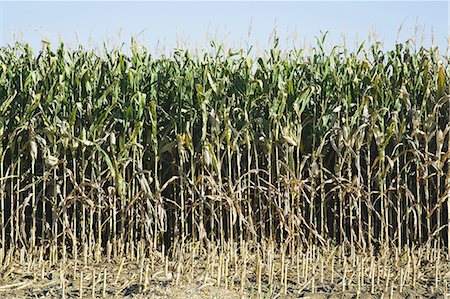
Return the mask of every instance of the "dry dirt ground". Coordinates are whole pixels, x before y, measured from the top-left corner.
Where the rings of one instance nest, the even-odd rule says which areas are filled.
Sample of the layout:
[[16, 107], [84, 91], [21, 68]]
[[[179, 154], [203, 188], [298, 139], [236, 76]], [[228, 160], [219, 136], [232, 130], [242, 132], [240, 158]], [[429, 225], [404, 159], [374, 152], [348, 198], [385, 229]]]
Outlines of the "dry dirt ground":
[[[330, 265], [326, 263], [322, 270], [316, 270], [314, 275], [298, 280], [298, 273], [287, 273], [287, 284], [281, 285], [279, 277], [274, 277], [270, 285], [268, 275], [262, 275], [259, 294], [256, 272], [256, 268], [249, 265], [243, 288], [240, 280], [242, 276], [231, 268], [228, 278], [220, 279], [220, 287], [214, 274], [214, 266], [206, 266], [206, 261], [200, 260], [196, 270], [177, 275], [177, 264], [160, 261], [149, 263], [128, 262], [124, 259], [120, 262], [85, 262], [69, 260], [56, 266], [50, 266], [48, 262], [27, 261], [22, 258], [22, 263], [14, 262], [7, 266], [0, 265], [0, 298], [176, 298], [186, 298], [190, 299], [205, 298], [307, 298], [313, 299], [330, 298], [450, 298], [450, 262], [445, 261], [437, 268], [431, 263], [423, 263], [420, 267], [420, 275], [415, 283], [416, 287], [412, 287], [411, 281], [404, 283], [401, 290], [393, 273], [392, 280], [387, 283], [383, 278], [375, 278], [375, 283], [368, 278], [359, 279], [356, 271], [349, 269], [344, 276], [339, 273], [340, 265], [336, 266], [333, 274], [329, 271]], [[347, 282], [343, 289], [342, 277], [346, 277]], [[188, 264], [182, 264], [187, 269], [191, 269]], [[436, 269], [441, 269], [441, 273], [437, 273]], [[436, 288], [436, 276], [439, 281]], [[275, 271], [276, 276], [281, 272]]]
[[[256, 277], [249, 274], [254, 272], [250, 271], [246, 278], [245, 288], [241, 289], [240, 279], [229, 280], [226, 286], [223, 282], [219, 287], [216, 280], [204, 275], [205, 271], [200, 271], [177, 277], [161, 263], [154, 265], [153, 272], [149, 267], [145, 270], [137, 262], [125, 262], [121, 264], [115, 263], [76, 264], [70, 261], [64, 266], [35, 265], [14, 263], [0, 271], [0, 298], [177, 298], [187, 298], [191, 299], [202, 298], [309, 298], [313, 299], [328, 298], [450, 298], [445, 295], [448, 290], [446, 281], [442, 279], [436, 289], [435, 284], [435, 272], [432, 264], [424, 265], [421, 270], [423, 274], [415, 287], [405, 284], [400, 294], [398, 286], [393, 283], [386, 285], [383, 280], [379, 281], [376, 288], [372, 294], [370, 281], [363, 282], [358, 293], [357, 283], [348, 284], [343, 291], [342, 282], [336, 278], [331, 282], [328, 274], [320, 281], [299, 284], [289, 277], [287, 287], [283, 288], [280, 284], [269, 285], [266, 277], [262, 277], [261, 293], [258, 293]], [[354, 277], [349, 273], [348, 278]]]

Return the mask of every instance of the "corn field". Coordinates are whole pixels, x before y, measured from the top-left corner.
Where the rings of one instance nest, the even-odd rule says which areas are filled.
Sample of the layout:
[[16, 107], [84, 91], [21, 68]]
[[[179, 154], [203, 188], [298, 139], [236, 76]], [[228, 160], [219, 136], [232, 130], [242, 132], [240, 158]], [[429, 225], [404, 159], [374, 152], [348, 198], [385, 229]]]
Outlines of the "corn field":
[[392, 50], [384, 50], [379, 42], [351, 51], [339, 45], [327, 50], [324, 39], [319, 39], [311, 50], [281, 50], [277, 43], [259, 57], [246, 50], [233, 51], [211, 42], [213, 50], [192, 52], [177, 50], [169, 56], [154, 56], [134, 42], [128, 55], [119, 50], [90, 51], [80, 47], [71, 51], [61, 44], [54, 50], [47, 44], [36, 54], [28, 45], [19, 43], [0, 49], [0, 261], [5, 262], [19, 250], [56, 262], [64, 258], [101, 259], [139, 258], [157, 252], [167, 259], [176, 259], [181, 252], [187, 252], [196, 244], [205, 250], [236, 247], [236, 252], [273, 250], [287, 257], [296, 255], [301, 248], [340, 246], [345, 250], [377, 253], [383, 248], [417, 248], [425, 244], [442, 249], [450, 259], [450, 134], [449, 59], [436, 48], [418, 48], [410, 41], [398, 45]]

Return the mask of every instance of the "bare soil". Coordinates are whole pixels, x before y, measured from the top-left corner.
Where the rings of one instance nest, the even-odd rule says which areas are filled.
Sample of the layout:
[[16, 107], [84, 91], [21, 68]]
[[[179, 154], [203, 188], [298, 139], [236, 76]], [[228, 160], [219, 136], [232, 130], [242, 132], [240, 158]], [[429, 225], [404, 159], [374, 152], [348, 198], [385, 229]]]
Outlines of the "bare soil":
[[[226, 277], [218, 278], [214, 275], [217, 265], [209, 257], [210, 265], [207, 260], [199, 259], [193, 270], [186, 261], [182, 263], [158, 261], [121, 261], [117, 262], [68, 260], [57, 265], [47, 262], [27, 261], [23, 259], [0, 268], [0, 298], [187, 298], [191, 299], [202, 298], [309, 298], [313, 299], [334, 298], [449, 298], [450, 272], [450, 262], [441, 260], [439, 267], [431, 262], [420, 262], [415, 274], [417, 278], [413, 280], [414, 274], [408, 275], [407, 266], [400, 268], [392, 266], [386, 269], [378, 267], [379, 275], [362, 277], [357, 273], [369, 273], [368, 264], [363, 261], [360, 268], [364, 272], [359, 272], [348, 265], [346, 270], [336, 261], [332, 272], [329, 261], [317, 263], [325, 266], [321, 269], [314, 265], [306, 277], [300, 277], [295, 266], [290, 267], [286, 276], [285, 284], [281, 284], [280, 269], [274, 270], [271, 284], [266, 273], [261, 276], [258, 293], [258, 283], [257, 268], [249, 262], [244, 276], [241, 269], [234, 269], [230, 265], [230, 270]], [[240, 283], [243, 276], [245, 284]], [[404, 281], [399, 277], [404, 274]], [[177, 271], [183, 266], [183, 270]]]

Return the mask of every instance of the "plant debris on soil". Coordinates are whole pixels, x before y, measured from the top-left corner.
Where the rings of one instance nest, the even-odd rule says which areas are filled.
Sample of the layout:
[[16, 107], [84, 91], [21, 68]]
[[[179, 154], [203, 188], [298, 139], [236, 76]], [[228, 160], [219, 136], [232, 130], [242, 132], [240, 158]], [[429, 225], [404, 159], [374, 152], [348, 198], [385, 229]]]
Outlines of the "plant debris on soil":
[[[86, 261], [70, 259], [62, 260], [52, 265], [48, 261], [28, 260], [23, 256], [13, 260], [9, 265], [0, 268], [0, 297], [6, 298], [196, 298], [444, 298], [449, 292], [448, 285], [450, 281], [450, 264], [430, 247], [412, 251], [407, 251], [403, 254], [385, 252], [381, 255], [366, 255], [359, 253], [342, 254], [341, 250], [337, 249], [330, 251], [315, 248], [296, 255], [300, 259], [274, 254], [266, 257], [260, 256], [249, 250], [245, 256], [237, 255], [233, 257], [224, 252], [216, 254], [192, 257], [190, 253], [178, 259], [161, 258], [156, 255], [151, 258], [143, 258], [139, 260], [122, 258], [116, 262], [103, 259]], [[263, 264], [265, 258], [270, 259]], [[427, 254], [430, 260], [426, 261]]]

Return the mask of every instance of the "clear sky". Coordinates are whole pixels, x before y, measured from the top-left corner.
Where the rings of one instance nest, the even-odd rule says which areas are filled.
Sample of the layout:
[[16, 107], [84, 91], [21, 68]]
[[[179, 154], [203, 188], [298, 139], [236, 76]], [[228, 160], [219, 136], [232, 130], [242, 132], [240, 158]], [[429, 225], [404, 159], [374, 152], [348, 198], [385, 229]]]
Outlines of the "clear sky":
[[290, 1], [234, 2], [230, 1], [218, 2], [207, 1], [195, 2], [186, 1], [178, 2], [171, 1], [163, 2], [144, 1], [132, 2], [108, 1], [55, 1], [51, 2], [35, 1], [8, 1], [0, 0], [1, 17], [1, 44], [5, 45], [16, 40], [26, 41], [39, 50], [41, 40], [44, 39], [56, 44], [60, 39], [72, 45], [82, 44], [89, 47], [101, 47], [104, 41], [115, 47], [125, 42], [125, 48], [129, 44], [131, 36], [137, 36], [138, 41], [153, 50], [162, 48], [171, 49], [175, 47], [209, 47], [208, 40], [215, 37], [220, 40], [225, 40], [227, 46], [246, 48], [249, 43], [260, 49], [268, 47], [270, 37], [275, 28], [283, 47], [300, 47], [311, 42], [322, 31], [329, 31], [329, 42], [342, 44], [345, 35], [347, 46], [353, 50], [356, 37], [360, 41], [367, 39], [371, 33], [376, 32], [377, 39], [384, 42], [386, 48], [391, 48], [395, 43], [416, 36], [418, 44], [430, 45], [434, 31], [434, 44], [439, 46], [444, 52], [447, 47], [449, 27], [449, 1]]

